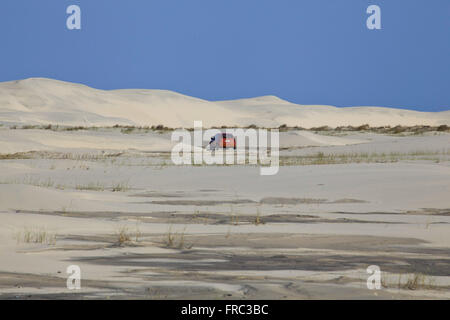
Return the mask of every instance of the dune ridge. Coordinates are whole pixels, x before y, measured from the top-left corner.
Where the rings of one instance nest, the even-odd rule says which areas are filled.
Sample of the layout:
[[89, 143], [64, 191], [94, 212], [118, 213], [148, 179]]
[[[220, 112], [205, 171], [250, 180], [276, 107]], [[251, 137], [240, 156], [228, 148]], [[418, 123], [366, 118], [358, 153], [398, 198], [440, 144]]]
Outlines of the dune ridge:
[[223, 126], [244, 126], [277, 127], [284, 124], [306, 128], [321, 126], [358, 126], [364, 124], [379, 126], [450, 125], [450, 111], [434, 112], [422, 112], [409, 110], [379, 107], [355, 107], [339, 108], [331, 106], [295, 104], [270, 95], [260, 97], [223, 101], [209, 101], [166, 90], [136, 89], [104, 90], [95, 89], [85, 85], [44, 78], [32, 78], [28, 79], [0, 83], [0, 123], [6, 125], [29, 125], [46, 124], [72, 126], [101, 126], [126, 125], [141, 126], [162, 125], [173, 128], [183, 127], [192, 128], [194, 120], [202, 120], [204, 127]]

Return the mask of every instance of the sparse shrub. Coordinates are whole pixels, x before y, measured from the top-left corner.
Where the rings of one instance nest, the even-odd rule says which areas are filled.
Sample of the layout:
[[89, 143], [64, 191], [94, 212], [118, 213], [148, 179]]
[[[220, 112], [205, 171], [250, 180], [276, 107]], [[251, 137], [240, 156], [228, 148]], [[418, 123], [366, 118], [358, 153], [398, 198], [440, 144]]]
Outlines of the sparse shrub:
[[402, 133], [406, 131], [406, 128], [402, 126], [398, 125], [396, 126], [395, 127], [391, 129], [391, 132], [395, 134]]
[[119, 245], [123, 245], [131, 241], [131, 236], [127, 227], [124, 226], [124, 227], [119, 228], [119, 229], [117, 233], [117, 242]]
[[370, 126], [367, 124], [363, 124], [365, 125], [362, 125], [356, 128], [358, 129], [355, 130], [360, 131], [365, 131], [370, 129]]
[[319, 127], [315, 127], [310, 129], [310, 130], [315, 131], [329, 131], [334, 130], [331, 127], [327, 126], [321, 126]]

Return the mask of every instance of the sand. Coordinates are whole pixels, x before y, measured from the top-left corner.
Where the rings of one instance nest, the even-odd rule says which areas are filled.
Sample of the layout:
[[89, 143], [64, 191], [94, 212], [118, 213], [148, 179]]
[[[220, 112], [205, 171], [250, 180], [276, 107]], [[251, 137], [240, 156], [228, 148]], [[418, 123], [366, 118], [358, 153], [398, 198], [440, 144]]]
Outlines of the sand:
[[[141, 125], [192, 126], [193, 120], [202, 119], [206, 125], [312, 126], [369, 125], [432, 125], [449, 124], [450, 112], [428, 113], [382, 108], [343, 108], [296, 105], [272, 96], [232, 101], [211, 102], [161, 90], [124, 90], [104, 91], [44, 78], [0, 83], [0, 173], [0, 299], [394, 299], [450, 299], [450, 132], [383, 134], [368, 132], [318, 132], [299, 130], [280, 132], [280, 171], [274, 176], [261, 176], [257, 165], [174, 166], [169, 156], [173, 145], [170, 131], [138, 130], [123, 133], [122, 128], [106, 128], [116, 124]], [[81, 289], [73, 291], [66, 288], [66, 267], [74, 264], [81, 268]], [[366, 267], [377, 264], [382, 272], [382, 290], [368, 290]], [[98, 127], [73, 131], [22, 128], [22, 125], [50, 124]]]
[[[3, 128], [0, 133], [3, 148], [12, 152], [28, 152], [25, 158], [2, 159], [0, 166], [0, 298], [42, 299], [184, 299], [347, 299], [450, 298], [450, 201], [449, 133], [431, 133], [422, 135], [396, 136], [356, 132], [342, 137], [328, 136], [303, 131], [283, 132], [281, 157], [299, 157], [325, 153], [363, 154], [371, 150], [378, 153], [396, 151], [406, 157], [394, 161], [388, 156], [373, 161], [315, 165], [285, 165], [275, 176], [260, 176], [257, 166], [173, 166], [167, 152], [170, 134], [145, 133], [125, 134], [113, 129], [60, 132]], [[82, 272], [82, 290], [72, 292], [66, 288], [66, 267], [72, 264], [80, 265]], [[383, 289], [375, 291], [368, 290], [366, 267], [378, 264], [383, 272]], [[19, 236], [29, 230], [55, 236], [55, 243], [28, 243]], [[130, 237], [127, 241], [119, 242], [121, 230]], [[118, 191], [113, 191], [116, 185], [124, 186]]]

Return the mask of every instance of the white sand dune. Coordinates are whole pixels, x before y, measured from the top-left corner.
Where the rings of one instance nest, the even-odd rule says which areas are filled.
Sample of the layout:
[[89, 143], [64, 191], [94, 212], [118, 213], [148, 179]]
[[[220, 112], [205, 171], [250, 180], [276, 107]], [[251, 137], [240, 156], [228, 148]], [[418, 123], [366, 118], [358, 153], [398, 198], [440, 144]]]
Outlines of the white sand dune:
[[202, 120], [205, 127], [218, 126], [247, 126], [253, 124], [259, 126], [276, 127], [283, 124], [307, 128], [326, 125], [333, 127], [344, 125], [356, 125], [368, 124], [372, 126], [394, 125], [433, 125], [450, 124], [450, 111], [438, 112], [424, 112], [378, 107], [359, 107], [339, 108], [328, 106], [294, 104], [273, 96], [227, 101], [208, 101], [165, 90], [114, 90], [106, 91], [91, 88], [87, 86], [49, 79], [33, 78], [24, 80], [0, 83], [0, 124], [53, 124], [73, 126], [100, 126], [127, 125], [148, 126], [161, 124], [170, 127], [181, 127], [192, 128], [194, 120]]

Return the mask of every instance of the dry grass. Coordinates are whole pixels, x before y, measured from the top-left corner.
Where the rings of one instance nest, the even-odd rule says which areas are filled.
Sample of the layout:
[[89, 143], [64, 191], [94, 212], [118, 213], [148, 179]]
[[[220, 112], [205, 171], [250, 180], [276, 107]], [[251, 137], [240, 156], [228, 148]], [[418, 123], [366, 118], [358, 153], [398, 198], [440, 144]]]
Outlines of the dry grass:
[[448, 161], [450, 154], [450, 148], [449, 150], [435, 151], [434, 152], [428, 151], [417, 151], [405, 153], [394, 152], [388, 153], [340, 153], [342, 154], [335, 153], [325, 154], [324, 152], [320, 152], [308, 155], [296, 156], [280, 156], [280, 166], [305, 165], [318, 165], [337, 164], [360, 163], [387, 163], [410, 160]]
[[105, 186], [102, 184], [98, 182], [90, 182], [90, 183], [83, 185], [76, 185], [76, 190], [85, 191], [83, 190], [96, 191], [103, 191], [105, 190]]
[[[372, 127], [367, 124], [362, 124], [358, 126], [339, 126], [334, 128], [327, 126], [313, 127], [308, 129], [300, 126], [287, 126], [285, 123], [276, 128], [281, 131], [304, 130], [319, 132], [368, 132], [393, 134], [406, 133], [419, 133], [436, 131], [441, 132], [450, 132], [450, 128], [448, 125], [430, 126], [426, 125], [404, 126], [399, 125], [395, 126], [386, 126]], [[101, 129], [105, 130], [118, 129], [123, 133], [159, 131], [172, 131], [176, 128], [170, 128], [163, 125], [142, 126], [122, 125], [117, 124], [113, 126], [64, 126], [48, 124], [49, 125], [24, 125], [20, 127], [16, 125], [9, 126], [10, 129], [22, 129], [26, 130], [30, 129], [41, 130], [64, 131], [71, 131], [88, 130], [97, 131]], [[252, 124], [251, 125], [242, 127], [240, 126], [229, 126], [211, 127], [217, 129], [237, 128], [270, 129], [266, 127], [262, 127]], [[192, 130], [192, 128], [185, 128], [188, 130]]]
[[233, 205], [230, 205], [230, 223], [233, 225], [238, 225], [239, 223], [239, 216], [235, 213]]
[[172, 227], [170, 226], [166, 234], [165, 235], [164, 241], [165, 245], [169, 248], [184, 249], [191, 249], [193, 245], [192, 244], [188, 244], [185, 242], [185, 238], [186, 226], [180, 233], [176, 232], [175, 233], [172, 231]]
[[117, 242], [119, 245], [123, 245], [127, 243], [131, 242], [131, 236], [127, 227], [120, 227], [117, 233]]
[[261, 207], [257, 206], [257, 211], [255, 219], [253, 223], [257, 226], [262, 224], [266, 224], [265, 223], [261, 218], [260, 208]]
[[424, 289], [432, 289], [434, 286], [434, 284], [430, 277], [427, 276], [423, 274], [418, 273], [414, 273], [416, 274], [409, 275], [406, 281], [402, 286], [405, 289], [413, 290]]
[[101, 152], [95, 153], [68, 153], [58, 152], [36, 151], [30, 151], [26, 152], [20, 152], [16, 153], [0, 154], [0, 160], [25, 159], [41, 159], [64, 160], [87, 161], [97, 161], [109, 159], [121, 156], [123, 154], [122, 152], [110, 153]]
[[135, 230], [131, 231], [129, 227], [125, 226], [121, 226], [116, 232], [116, 239], [117, 239], [116, 243], [121, 246], [127, 245], [128, 244], [141, 242], [140, 241], [142, 234], [138, 225], [136, 225]]
[[17, 241], [17, 243], [31, 243], [51, 245], [56, 245], [56, 237], [57, 237], [56, 233], [49, 232], [44, 228], [31, 228], [25, 227], [23, 231], [19, 231], [15, 234], [15, 238]]
[[21, 179], [18, 178], [6, 180], [2, 180], [1, 179], [0, 184], [21, 184], [50, 188], [55, 186], [55, 185], [54, 181], [50, 178], [33, 177], [33, 176], [26, 175], [26, 176]]
[[76, 190], [102, 191], [109, 190], [113, 192], [124, 192], [129, 190], [130, 188], [128, 184], [128, 182], [122, 182], [112, 183], [111, 187], [109, 188], [105, 186], [106, 185], [99, 182], [90, 182], [90, 183], [82, 185], [76, 185]]
[[112, 191], [115, 192], [125, 192], [129, 190], [130, 188], [128, 182], [119, 182], [117, 183], [113, 183], [112, 187]]
[[[37, 176], [31, 176], [27, 175], [22, 178], [18, 178], [10, 179], [0, 180], [0, 184], [20, 184], [29, 185], [46, 188], [54, 188], [63, 190], [71, 187], [65, 185], [57, 184], [49, 177], [48, 178], [44, 178]], [[75, 185], [75, 189], [81, 191], [86, 191], [84, 190], [93, 191], [101, 191], [110, 190], [114, 192], [122, 192], [129, 191], [130, 187], [127, 181], [113, 183], [109, 188], [102, 183], [98, 181], [96, 182], [90, 182], [86, 184], [79, 184]]]
[[399, 274], [396, 283], [393, 279], [394, 275], [388, 280], [386, 276], [382, 277], [381, 283], [384, 288], [393, 288], [409, 290], [430, 290], [439, 288], [435, 284], [434, 279], [430, 276], [420, 273], [415, 273], [411, 274]]
[[[342, 126], [333, 128], [326, 126], [312, 128], [308, 129], [308, 130], [320, 133], [324, 132], [331, 133], [354, 132], [368, 132], [386, 134], [392, 134], [396, 135], [401, 134], [422, 134], [428, 132], [450, 132], [450, 127], [446, 125], [434, 126], [421, 125], [411, 126], [403, 126], [399, 125], [392, 127], [390, 126], [372, 127], [367, 124], [363, 124], [359, 126]], [[290, 130], [296, 128], [289, 127], [285, 127], [284, 130]]]
[[16, 125], [9, 126], [10, 129], [17, 129], [28, 130], [32, 129], [37, 130], [49, 130], [58, 132], [63, 131], [78, 131], [82, 130], [97, 131], [102, 129], [104, 130], [119, 129], [123, 133], [139, 132], [160, 131], [172, 131], [176, 129], [172, 128], [169, 128], [161, 124], [157, 125], [147, 126], [115, 125], [113, 126], [66, 126], [47, 124], [49, 125], [23, 125], [19, 127]]

